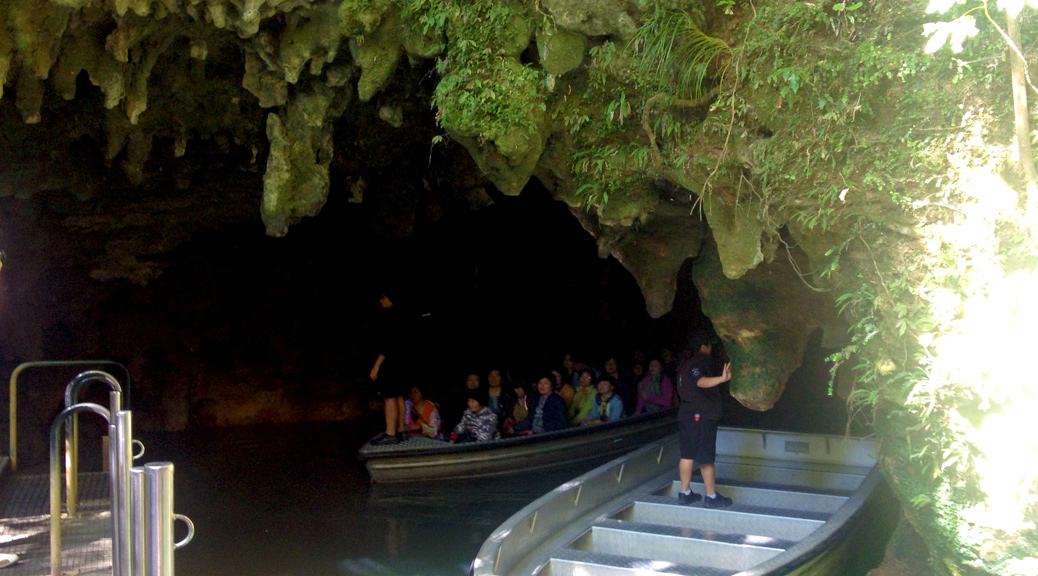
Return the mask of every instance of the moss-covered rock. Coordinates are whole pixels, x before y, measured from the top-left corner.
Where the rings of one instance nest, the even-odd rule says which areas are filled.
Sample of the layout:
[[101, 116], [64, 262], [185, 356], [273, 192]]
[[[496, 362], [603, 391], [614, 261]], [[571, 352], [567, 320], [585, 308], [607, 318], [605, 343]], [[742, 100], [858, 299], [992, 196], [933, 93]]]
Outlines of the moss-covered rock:
[[733, 377], [730, 389], [732, 395], [743, 405], [756, 410], [769, 410], [779, 398], [791, 374], [801, 365], [809, 336], [817, 329], [831, 323], [835, 314], [823, 294], [802, 289], [801, 281], [787, 261], [788, 255], [782, 247], [775, 262], [759, 265], [736, 280], [728, 278], [715, 243], [710, 242], [695, 262], [694, 275], [704, 313], [710, 318], [732, 361]]
[[395, 71], [403, 52], [402, 38], [398, 17], [395, 12], [390, 12], [381, 21], [377, 29], [364, 36], [362, 40], [351, 40], [350, 47], [357, 65], [362, 69], [357, 85], [358, 98], [364, 102], [369, 100], [384, 87]]
[[761, 247], [761, 238], [763, 227], [759, 219], [758, 212], [752, 201], [747, 201], [748, 206], [731, 205], [718, 195], [708, 194], [703, 199], [703, 212], [707, 219], [716, 242], [724, 274], [729, 278], [738, 279], [765, 260]]
[[326, 202], [329, 186], [329, 168], [333, 150], [331, 125], [327, 120], [337, 118], [341, 113], [346, 101], [339, 94], [322, 84], [315, 84], [311, 93], [296, 94], [283, 112], [268, 115], [267, 135], [271, 145], [264, 182], [264, 189], [261, 213], [269, 235], [284, 236], [290, 226], [306, 216], [316, 215]]
[[546, 26], [537, 34], [537, 41], [541, 67], [550, 74], [557, 76], [564, 74], [580, 65], [583, 61], [587, 47], [587, 40], [584, 35], [566, 30], [553, 26]]
[[637, 29], [637, 25], [628, 13], [628, 3], [624, 0], [543, 0], [541, 4], [560, 27], [589, 36], [598, 36], [615, 35], [625, 38]]
[[652, 318], [659, 318], [672, 309], [677, 289], [678, 274], [687, 259], [698, 256], [707, 233], [705, 223], [687, 217], [683, 210], [662, 208], [644, 225], [627, 227], [623, 226], [609, 226], [597, 230], [599, 253], [602, 257], [612, 255], [630, 272], [637, 282], [646, 303], [646, 310]]
[[285, 81], [291, 84], [296, 84], [304, 67], [309, 63], [311, 75], [320, 75], [325, 65], [335, 60], [342, 41], [338, 11], [334, 4], [326, 3], [314, 7], [305, 17], [298, 14], [291, 14], [286, 18], [287, 24], [279, 38], [279, 58]]

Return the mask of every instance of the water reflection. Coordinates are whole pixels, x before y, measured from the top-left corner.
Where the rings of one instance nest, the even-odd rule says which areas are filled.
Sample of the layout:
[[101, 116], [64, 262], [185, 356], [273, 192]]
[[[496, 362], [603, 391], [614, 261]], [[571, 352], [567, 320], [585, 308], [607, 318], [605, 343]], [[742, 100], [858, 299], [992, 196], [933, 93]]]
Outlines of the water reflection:
[[[182, 576], [465, 576], [480, 546], [498, 525], [531, 501], [602, 462], [592, 462], [543, 473], [518, 472], [508, 477], [441, 482], [418, 482], [372, 487], [362, 463], [355, 458], [356, 450], [378, 423], [256, 426], [181, 434], [142, 434], [150, 460], [169, 460], [175, 463], [175, 510], [194, 519], [197, 538], [176, 553], [176, 571]], [[886, 505], [871, 507], [865, 526], [870, 526], [869, 542], [861, 542], [861, 557], [853, 575], [861, 576], [878, 563], [898, 512], [890, 496]]]
[[499, 524], [535, 498], [598, 464], [594, 462], [545, 473], [518, 472], [508, 477], [446, 482], [419, 482], [380, 486], [370, 486], [363, 464], [354, 458], [356, 449], [374, 427], [351, 423], [260, 426], [179, 434], [142, 434], [150, 459], [175, 462], [175, 509], [195, 520], [197, 535], [193, 542], [176, 553], [176, 570], [180, 575], [249, 576], [463, 576], [482, 543]]

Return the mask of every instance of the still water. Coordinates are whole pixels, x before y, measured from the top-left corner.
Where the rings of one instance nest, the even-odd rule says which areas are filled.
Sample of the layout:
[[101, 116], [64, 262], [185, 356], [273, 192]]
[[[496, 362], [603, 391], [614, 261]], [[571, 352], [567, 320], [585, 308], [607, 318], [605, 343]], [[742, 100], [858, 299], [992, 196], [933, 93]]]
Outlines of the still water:
[[[424, 482], [387, 486], [370, 486], [363, 464], [355, 459], [355, 451], [375, 427], [366, 423], [271, 425], [170, 434], [141, 434], [148, 449], [143, 461], [169, 460], [175, 463], [175, 512], [189, 516], [196, 525], [196, 539], [176, 553], [176, 573], [181, 576], [464, 576], [481, 543], [497, 525], [541, 494], [599, 464], [591, 463], [539, 474], [518, 471], [510, 477], [434, 483]], [[884, 542], [893, 525], [888, 510], [875, 511], [875, 541], [867, 544], [860, 571], [862, 575], [880, 560]], [[178, 526], [177, 538], [183, 537], [183, 526]]]

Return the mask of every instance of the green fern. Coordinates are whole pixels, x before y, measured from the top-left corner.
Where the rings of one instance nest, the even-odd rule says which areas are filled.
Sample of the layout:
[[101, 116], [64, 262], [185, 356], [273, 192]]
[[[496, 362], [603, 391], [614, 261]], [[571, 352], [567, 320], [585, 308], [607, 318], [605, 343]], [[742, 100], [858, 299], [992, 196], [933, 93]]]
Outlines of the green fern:
[[694, 99], [702, 97], [708, 90], [703, 87], [712, 63], [731, 53], [729, 46], [722, 40], [704, 34], [687, 13], [660, 9], [638, 30], [628, 47], [640, 55], [638, 68], [650, 78], [651, 82], [667, 92], [675, 92], [678, 97]]

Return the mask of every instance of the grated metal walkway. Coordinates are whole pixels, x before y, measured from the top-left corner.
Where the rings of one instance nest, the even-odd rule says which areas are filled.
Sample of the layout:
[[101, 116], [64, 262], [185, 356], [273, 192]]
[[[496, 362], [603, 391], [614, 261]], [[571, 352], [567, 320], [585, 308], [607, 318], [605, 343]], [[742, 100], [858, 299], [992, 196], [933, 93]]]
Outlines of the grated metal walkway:
[[[0, 576], [50, 576], [50, 542], [49, 479], [46, 474], [12, 474], [7, 465], [7, 457], [0, 458], [0, 552], [18, 554], [20, 562], [0, 570]], [[64, 575], [112, 575], [110, 494], [108, 476], [100, 472], [80, 473], [78, 518], [70, 519], [63, 515], [62, 524], [62, 566]]]

